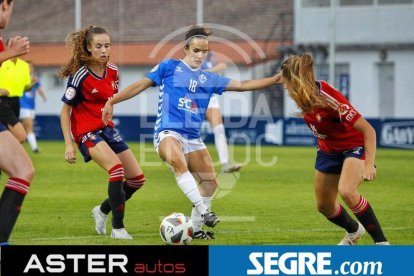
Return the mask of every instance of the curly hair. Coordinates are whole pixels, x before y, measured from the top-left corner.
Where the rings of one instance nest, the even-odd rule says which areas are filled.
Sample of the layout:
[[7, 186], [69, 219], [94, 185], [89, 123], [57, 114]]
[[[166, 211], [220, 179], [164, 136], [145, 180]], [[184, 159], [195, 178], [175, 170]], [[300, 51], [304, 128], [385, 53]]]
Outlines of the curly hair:
[[283, 62], [281, 66], [282, 76], [285, 82], [287, 82], [289, 87], [288, 92], [289, 96], [293, 99], [300, 110], [302, 116], [312, 111], [316, 108], [325, 108], [330, 107], [329, 103], [320, 95], [319, 90], [315, 82], [314, 67], [313, 59], [311, 54], [307, 53], [299, 55], [293, 55]]
[[79, 31], [70, 33], [66, 39], [66, 45], [72, 48], [72, 56], [69, 62], [60, 69], [59, 74], [58, 72], [59, 77], [63, 78], [74, 75], [77, 70], [83, 66], [89, 66], [95, 63], [88, 48], [95, 34], [108, 34], [104, 28], [94, 26], [90, 26]]
[[188, 48], [191, 41], [194, 37], [203, 37], [207, 39], [211, 34], [211, 31], [207, 28], [203, 26], [199, 25], [193, 25], [190, 30], [186, 33], [185, 40], [185, 48]]

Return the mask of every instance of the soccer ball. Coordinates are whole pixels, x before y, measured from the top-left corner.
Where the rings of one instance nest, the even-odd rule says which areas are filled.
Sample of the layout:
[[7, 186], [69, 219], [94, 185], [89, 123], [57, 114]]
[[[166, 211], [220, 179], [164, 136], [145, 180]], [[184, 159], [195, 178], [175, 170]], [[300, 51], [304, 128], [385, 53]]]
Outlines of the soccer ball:
[[173, 213], [163, 219], [160, 226], [160, 235], [162, 239], [166, 244], [173, 245], [185, 245], [190, 243], [192, 239], [193, 235], [193, 225], [192, 220], [188, 217], [181, 213]]

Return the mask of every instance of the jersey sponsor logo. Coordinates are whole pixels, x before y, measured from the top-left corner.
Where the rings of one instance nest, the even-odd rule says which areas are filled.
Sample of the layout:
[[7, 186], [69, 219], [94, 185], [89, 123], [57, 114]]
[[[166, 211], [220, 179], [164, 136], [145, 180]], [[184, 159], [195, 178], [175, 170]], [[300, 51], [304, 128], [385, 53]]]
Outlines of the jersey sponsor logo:
[[316, 128], [313, 124], [310, 124], [310, 128], [314, 136], [321, 139], [326, 139], [327, 137], [327, 135], [322, 134], [318, 133], [317, 129]]
[[357, 112], [356, 111], [352, 109], [353, 110], [350, 110], [346, 117], [346, 120], [351, 121], [352, 121], [353, 118]]
[[183, 72], [183, 71], [182, 67], [178, 66], [177, 66], [175, 70], [175, 72]]
[[100, 92], [95, 88], [93, 88], [93, 90], [91, 92], [92, 94]]
[[71, 100], [75, 97], [76, 93], [76, 90], [72, 87], [68, 87], [65, 92], [65, 97], [67, 100]]
[[199, 76], [199, 80], [202, 84], [207, 81], [207, 77], [203, 74], [202, 74], [200, 75]]
[[186, 111], [193, 113], [197, 113], [197, 106], [195, 102], [194, 102], [190, 99], [186, 97], [182, 98], [179, 98], [179, 100], [178, 109]]

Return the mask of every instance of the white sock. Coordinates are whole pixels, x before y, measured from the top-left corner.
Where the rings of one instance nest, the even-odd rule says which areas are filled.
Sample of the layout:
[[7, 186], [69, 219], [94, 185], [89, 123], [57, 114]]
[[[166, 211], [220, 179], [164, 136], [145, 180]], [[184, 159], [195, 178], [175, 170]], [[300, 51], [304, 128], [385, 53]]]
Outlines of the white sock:
[[211, 197], [202, 197], [204, 203], [207, 207], [210, 211], [211, 209], [211, 205], [213, 198]]
[[35, 134], [33, 132], [28, 134], [27, 135], [27, 140], [32, 150], [32, 151], [37, 149], [38, 147]]
[[194, 178], [191, 173], [188, 171], [176, 177], [177, 182], [180, 187], [189, 200], [190, 200], [197, 210], [202, 214], [206, 213], [208, 209], [206, 205], [204, 203], [199, 191], [198, 186]]
[[198, 209], [194, 207], [192, 208], [191, 219], [193, 223], [193, 228], [194, 232], [197, 232], [201, 230], [202, 228], [203, 222], [203, 218], [202, 220], [201, 213], [197, 210]]
[[[192, 210], [191, 217], [193, 224], [194, 232], [200, 231], [202, 228], [204, 221], [202, 217], [200, 212], [196, 209], [198, 208], [193, 207]], [[204, 203], [210, 210], [211, 205], [212, 197], [202, 197]]]
[[212, 128], [214, 135], [216, 149], [218, 153], [219, 159], [221, 164], [224, 164], [228, 163], [228, 147], [227, 140], [225, 132], [225, 129], [223, 123]]

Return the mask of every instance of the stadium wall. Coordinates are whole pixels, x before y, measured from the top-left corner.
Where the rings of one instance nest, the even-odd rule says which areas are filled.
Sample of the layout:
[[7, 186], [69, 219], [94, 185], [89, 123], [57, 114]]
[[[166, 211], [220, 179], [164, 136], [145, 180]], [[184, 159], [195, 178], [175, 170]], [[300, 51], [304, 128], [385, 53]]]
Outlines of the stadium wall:
[[[249, 117], [237, 116], [223, 118], [226, 129], [226, 133], [230, 144], [252, 145], [299, 146], [315, 146], [316, 142], [312, 133], [302, 119], [289, 117], [285, 118], [281, 117], [253, 116]], [[408, 149], [414, 149], [414, 118], [409, 119], [367, 119], [375, 129], [377, 136], [377, 143], [379, 147], [384, 147]], [[153, 134], [153, 127], [157, 116], [115, 116], [114, 122], [126, 141], [152, 142]], [[36, 118], [35, 132], [37, 137], [41, 140], [64, 140], [60, 128], [60, 118], [56, 115], [41, 115]], [[206, 121], [202, 128], [201, 135], [202, 139], [207, 143], [214, 143], [214, 136], [212, 130], [209, 124]]]

